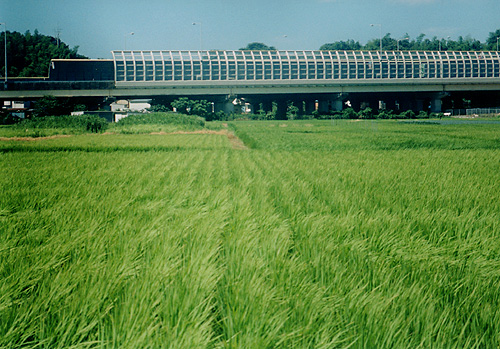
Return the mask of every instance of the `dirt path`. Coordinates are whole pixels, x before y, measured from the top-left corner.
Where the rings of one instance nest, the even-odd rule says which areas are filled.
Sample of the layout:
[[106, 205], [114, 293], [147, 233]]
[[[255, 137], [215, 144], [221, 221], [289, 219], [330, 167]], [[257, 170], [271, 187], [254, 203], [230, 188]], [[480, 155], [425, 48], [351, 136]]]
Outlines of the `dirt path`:
[[[160, 135], [183, 134], [206, 134], [223, 135], [227, 137], [233, 149], [242, 150], [246, 150], [248, 149], [240, 139], [231, 131], [227, 129], [223, 129], [221, 130], [210, 130], [188, 131], [164, 132], [154, 132], [149, 134], [154, 135]], [[33, 141], [51, 139], [73, 137], [70, 135], [52, 135], [54, 136], [38, 137], [0, 137], [0, 141]], [[110, 135], [116, 133], [105, 133], [101, 135]]]
[[64, 138], [71, 137], [71, 135], [52, 135], [54, 136], [36, 137], [0, 137], [0, 141], [33, 141], [51, 139], [60, 138]]

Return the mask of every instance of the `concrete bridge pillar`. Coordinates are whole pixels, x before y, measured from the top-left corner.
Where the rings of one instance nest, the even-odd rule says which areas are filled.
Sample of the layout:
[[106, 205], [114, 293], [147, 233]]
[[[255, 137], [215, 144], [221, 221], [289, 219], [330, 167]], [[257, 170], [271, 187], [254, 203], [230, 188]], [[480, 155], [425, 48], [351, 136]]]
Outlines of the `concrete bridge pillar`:
[[216, 102], [215, 105], [215, 111], [222, 111], [227, 114], [233, 114], [235, 111], [235, 106], [230, 102], [232, 101], [225, 101], [223, 102]]
[[335, 111], [342, 111], [343, 109], [343, 103], [342, 99], [337, 99], [333, 101], [332, 102], [332, 109]]
[[441, 93], [434, 94], [431, 100], [431, 112], [438, 113], [442, 112], [442, 99], [450, 95], [446, 92], [439, 92]]
[[422, 111], [427, 109], [424, 106], [425, 102], [424, 99], [416, 99], [416, 110], [418, 111]]
[[344, 101], [348, 98], [348, 94], [344, 93], [339, 93], [335, 95], [334, 95], [332, 99], [331, 100], [331, 107], [333, 111], [342, 111], [344, 108]]
[[325, 100], [320, 100], [318, 106], [318, 110], [320, 113], [324, 113], [329, 112], [330, 104], [330, 102]]
[[434, 113], [440, 113], [442, 110], [442, 102], [440, 97], [436, 98], [433, 98], [431, 101], [431, 106], [430, 111]]

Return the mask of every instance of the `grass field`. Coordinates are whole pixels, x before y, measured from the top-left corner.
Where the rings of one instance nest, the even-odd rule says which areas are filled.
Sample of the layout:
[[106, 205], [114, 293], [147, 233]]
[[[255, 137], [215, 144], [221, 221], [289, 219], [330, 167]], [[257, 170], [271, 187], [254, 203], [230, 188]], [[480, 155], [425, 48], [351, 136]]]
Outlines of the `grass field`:
[[235, 122], [229, 125], [250, 149], [234, 149], [225, 134], [104, 134], [41, 139], [35, 141], [1, 140], [0, 150], [0, 347], [177, 347], [230, 347], [253, 348], [277, 347], [354, 348], [487, 348], [500, 346], [500, 125], [447, 125], [375, 121], [337, 121]]

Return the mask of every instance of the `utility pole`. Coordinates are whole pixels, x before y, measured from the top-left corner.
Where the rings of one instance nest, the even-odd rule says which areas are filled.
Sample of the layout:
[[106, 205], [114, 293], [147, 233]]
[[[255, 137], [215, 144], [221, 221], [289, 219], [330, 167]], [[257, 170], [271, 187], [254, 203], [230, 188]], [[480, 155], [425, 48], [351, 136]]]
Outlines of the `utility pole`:
[[4, 82], [5, 86], [5, 90], [7, 87], [8, 72], [7, 63], [7, 32], [6, 23], [0, 23], [0, 25], [3, 25], [4, 27], [4, 44], [5, 62], [5, 80]]
[[382, 48], [383, 50], [382, 43], [382, 24], [371, 24], [372, 27], [377, 26], [381, 27], [380, 28], [380, 51], [382, 54]]
[[60, 34], [62, 30], [59, 27], [55, 29], [56, 34], [57, 46], [58, 48], [60, 44]]
[[199, 25], [200, 29], [200, 52], [202, 49], [202, 45], [203, 47], [202, 42], [202, 22], [193, 22], [192, 25], [194, 26]]
[[133, 32], [129, 32], [131, 33], [128, 33], [124, 35], [125, 41], [124, 49], [126, 52], [127, 48], [127, 38], [129, 35], [132, 36], [136, 34]]

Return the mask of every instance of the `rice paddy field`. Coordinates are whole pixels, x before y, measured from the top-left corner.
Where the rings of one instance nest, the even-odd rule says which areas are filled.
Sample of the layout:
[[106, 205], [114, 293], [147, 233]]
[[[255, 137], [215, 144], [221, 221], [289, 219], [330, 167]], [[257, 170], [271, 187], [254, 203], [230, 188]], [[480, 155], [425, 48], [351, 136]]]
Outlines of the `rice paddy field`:
[[58, 348], [217, 348], [495, 348], [500, 346], [500, 124], [451, 124], [337, 120], [333, 121], [235, 122], [227, 125], [246, 145], [236, 147], [230, 132], [78, 135], [33, 140], [4, 138], [0, 142], [0, 348]]

